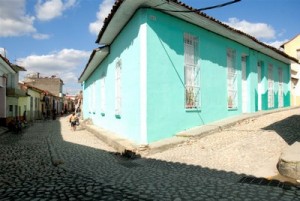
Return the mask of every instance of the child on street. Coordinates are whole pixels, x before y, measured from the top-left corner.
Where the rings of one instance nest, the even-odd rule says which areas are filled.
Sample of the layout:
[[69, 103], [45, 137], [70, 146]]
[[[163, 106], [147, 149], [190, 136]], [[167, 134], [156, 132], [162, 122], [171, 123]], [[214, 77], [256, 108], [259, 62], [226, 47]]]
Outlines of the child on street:
[[76, 114], [74, 113], [73, 112], [69, 119], [69, 121], [71, 125], [72, 130], [75, 131], [76, 131], [76, 123], [78, 119], [77, 118]]

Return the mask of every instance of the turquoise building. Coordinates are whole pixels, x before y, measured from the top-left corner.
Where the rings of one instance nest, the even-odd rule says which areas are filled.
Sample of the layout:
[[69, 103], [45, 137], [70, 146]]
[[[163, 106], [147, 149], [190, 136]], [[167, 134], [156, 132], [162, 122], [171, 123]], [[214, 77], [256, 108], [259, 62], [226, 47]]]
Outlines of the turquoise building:
[[200, 12], [189, 12], [192, 8], [178, 1], [150, 0], [128, 0], [116, 2], [110, 14], [106, 19], [96, 41], [101, 46], [93, 51], [88, 62], [79, 79], [83, 87], [83, 117], [92, 119], [93, 123], [100, 127], [111, 131], [138, 144], [148, 144], [163, 139], [171, 137], [184, 130], [241, 114], [290, 106], [290, 63], [293, 59], [282, 52], [259, 41], [253, 37], [232, 28]]

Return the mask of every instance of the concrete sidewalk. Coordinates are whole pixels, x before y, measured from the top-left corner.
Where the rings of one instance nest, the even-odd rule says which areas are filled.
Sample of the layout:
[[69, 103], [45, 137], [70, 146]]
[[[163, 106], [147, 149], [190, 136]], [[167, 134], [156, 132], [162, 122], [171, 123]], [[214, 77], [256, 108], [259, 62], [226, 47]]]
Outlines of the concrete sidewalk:
[[106, 143], [117, 151], [121, 153], [125, 152], [125, 150], [131, 151], [137, 154], [143, 155], [147, 155], [165, 151], [169, 149], [177, 146], [185, 142], [191, 138], [201, 138], [214, 133], [218, 132], [235, 125], [245, 121], [265, 115], [278, 112], [300, 108], [300, 107], [289, 107], [287, 108], [282, 108], [274, 110], [261, 111], [254, 113], [244, 114], [228, 118], [218, 121], [210, 123], [205, 125], [199, 126], [177, 133], [175, 136], [152, 143], [148, 145], [138, 145], [131, 141], [123, 138], [116, 134], [94, 125], [89, 121], [83, 122], [82, 126], [87, 130], [92, 133], [101, 140]]

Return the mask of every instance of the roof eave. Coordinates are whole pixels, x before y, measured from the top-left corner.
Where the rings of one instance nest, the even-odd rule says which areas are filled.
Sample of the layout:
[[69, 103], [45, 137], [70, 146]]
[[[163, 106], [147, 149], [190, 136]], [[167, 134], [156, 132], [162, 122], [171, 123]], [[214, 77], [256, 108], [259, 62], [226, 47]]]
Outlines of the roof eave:
[[81, 83], [87, 79], [91, 74], [99, 65], [105, 58], [109, 53], [109, 46], [105, 46], [105, 47], [98, 48], [94, 50], [93, 51], [87, 64], [84, 70], [78, 79], [80, 83]]
[[7, 59], [1, 55], [0, 56], [0, 65], [1, 63], [4, 68], [5, 66], [6, 72], [7, 73], [11, 73], [15, 74], [16, 72], [11, 65]]
[[285, 45], [291, 42], [299, 36], [300, 36], [300, 34], [298, 34], [291, 39], [287, 41], [280, 46], [282, 48], [284, 48]]

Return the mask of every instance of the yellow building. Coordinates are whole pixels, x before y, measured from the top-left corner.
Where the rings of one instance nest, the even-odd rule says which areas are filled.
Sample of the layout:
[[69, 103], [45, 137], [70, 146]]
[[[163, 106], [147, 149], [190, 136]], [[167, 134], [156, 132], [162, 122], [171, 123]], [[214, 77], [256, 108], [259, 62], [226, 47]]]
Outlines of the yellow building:
[[[300, 64], [295, 62], [291, 64], [291, 105], [294, 106], [299, 106], [300, 104]], [[284, 52], [290, 56], [296, 58], [300, 63], [300, 34], [299, 34], [281, 46], [284, 50]]]
[[27, 85], [21, 84], [21, 88], [26, 91], [27, 96], [19, 98], [19, 102], [18, 102], [20, 109], [22, 113], [23, 118], [25, 117], [27, 121], [33, 121], [37, 119], [41, 119], [42, 117], [42, 109], [41, 98], [44, 91], [35, 87], [34, 87]]

